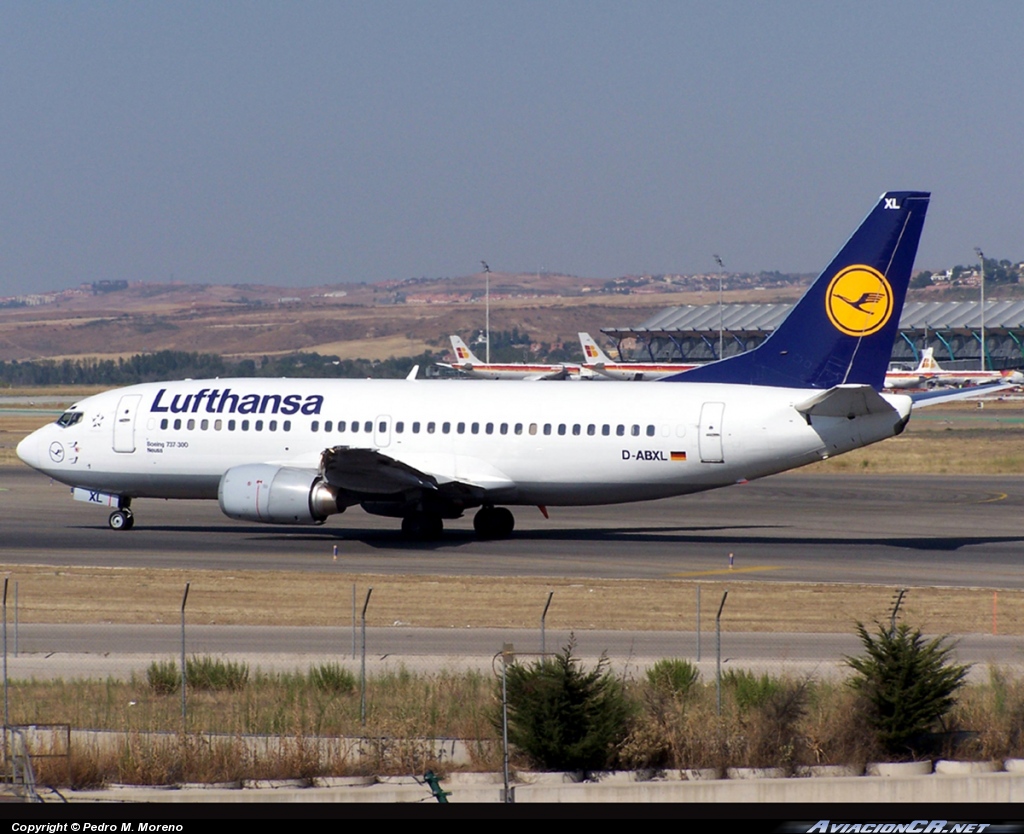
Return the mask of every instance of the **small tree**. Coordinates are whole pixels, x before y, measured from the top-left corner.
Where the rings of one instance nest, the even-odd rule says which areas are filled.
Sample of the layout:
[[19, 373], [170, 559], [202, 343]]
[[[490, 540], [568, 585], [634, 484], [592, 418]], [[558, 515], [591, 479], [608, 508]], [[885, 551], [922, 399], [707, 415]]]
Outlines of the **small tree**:
[[605, 768], [628, 731], [627, 723], [631, 711], [622, 684], [609, 672], [607, 657], [603, 655], [594, 669], [587, 672], [573, 655], [575, 641], [571, 640], [558, 655], [525, 666], [515, 663], [508, 668], [506, 677], [510, 742], [524, 752], [539, 767], [555, 770], [593, 770]]
[[945, 635], [926, 642], [920, 630], [901, 623], [894, 631], [879, 625], [877, 635], [870, 634], [862, 623], [857, 623], [857, 631], [866, 653], [863, 657], [846, 657], [846, 663], [857, 673], [850, 684], [866, 698], [869, 708], [869, 718], [883, 747], [890, 753], [908, 751], [916, 737], [930, 730], [955, 705], [955, 694], [963, 685], [970, 666], [949, 663], [954, 646], [947, 644]]

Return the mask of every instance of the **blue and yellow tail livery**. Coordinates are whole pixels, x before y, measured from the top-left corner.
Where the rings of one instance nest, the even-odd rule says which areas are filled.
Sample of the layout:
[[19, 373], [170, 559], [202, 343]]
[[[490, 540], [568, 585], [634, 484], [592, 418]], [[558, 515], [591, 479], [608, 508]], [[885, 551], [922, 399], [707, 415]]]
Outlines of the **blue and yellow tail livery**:
[[783, 387], [827, 389], [840, 384], [867, 384], [881, 391], [892, 350], [930, 197], [929, 192], [889, 192], [883, 195], [870, 213], [777, 329], [757, 349], [662, 380], [677, 382], [710, 382]]

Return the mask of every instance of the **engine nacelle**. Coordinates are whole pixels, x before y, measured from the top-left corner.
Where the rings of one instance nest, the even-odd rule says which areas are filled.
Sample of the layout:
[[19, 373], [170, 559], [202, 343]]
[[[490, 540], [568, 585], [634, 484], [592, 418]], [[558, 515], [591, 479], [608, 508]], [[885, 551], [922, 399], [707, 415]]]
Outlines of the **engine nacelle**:
[[287, 467], [279, 467], [267, 464], [251, 464], [230, 468], [221, 478], [218, 490], [219, 505], [224, 514], [234, 519], [281, 524], [321, 524], [329, 515], [345, 510], [339, 504], [336, 490], [321, 479], [317, 471]]

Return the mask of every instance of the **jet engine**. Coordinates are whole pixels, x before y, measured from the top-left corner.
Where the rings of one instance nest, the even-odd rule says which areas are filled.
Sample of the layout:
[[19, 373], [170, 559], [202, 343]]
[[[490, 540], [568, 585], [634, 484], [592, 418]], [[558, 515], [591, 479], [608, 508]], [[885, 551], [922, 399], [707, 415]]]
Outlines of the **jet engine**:
[[234, 519], [281, 524], [321, 524], [329, 515], [344, 511], [345, 506], [338, 501], [338, 491], [325, 482], [316, 471], [289, 467], [279, 467], [267, 464], [251, 464], [234, 467], [226, 471], [220, 481], [218, 492], [219, 505], [224, 514]]

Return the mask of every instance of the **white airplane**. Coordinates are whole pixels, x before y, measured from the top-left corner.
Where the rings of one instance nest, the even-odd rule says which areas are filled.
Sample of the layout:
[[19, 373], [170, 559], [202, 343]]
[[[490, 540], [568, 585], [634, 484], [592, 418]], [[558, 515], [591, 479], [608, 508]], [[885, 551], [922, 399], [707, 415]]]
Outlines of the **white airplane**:
[[965, 386], [980, 385], [993, 382], [1003, 382], [1013, 385], [1024, 384], [1024, 373], [1018, 370], [994, 370], [990, 371], [972, 370], [944, 370], [933, 356], [933, 347], [923, 349], [919, 365], [914, 370], [888, 370], [885, 377], [885, 387], [894, 389], [917, 388], [925, 386]]
[[476, 356], [458, 335], [450, 335], [453, 354], [457, 357], [455, 363], [436, 363], [443, 367], [447, 367], [475, 378], [497, 380], [559, 380], [571, 375], [579, 376], [579, 367], [565, 364], [485, 363]]
[[513, 505], [595, 505], [663, 498], [722, 487], [785, 471], [898, 435], [911, 417], [912, 398], [899, 394], [880, 394], [929, 200], [927, 192], [886, 193], [785, 320], [757, 349], [639, 387], [571, 385], [531, 386], [496, 380], [466, 386], [440, 380], [214, 379], [141, 384], [85, 398], [19, 443], [17, 453], [26, 464], [72, 487], [74, 498], [111, 508], [109, 527], [126, 530], [134, 525], [133, 502], [141, 498], [216, 498], [225, 514], [240, 521], [316, 525], [356, 504], [371, 513], [402, 519], [402, 530], [411, 537], [437, 538], [445, 521], [477, 508], [473, 526], [481, 537], [503, 537], [514, 529]]
[[657, 380], [696, 368], [698, 364], [669, 363], [614, 362], [587, 332], [578, 333], [584, 357], [583, 368], [595, 374], [618, 380], [647, 381]]

